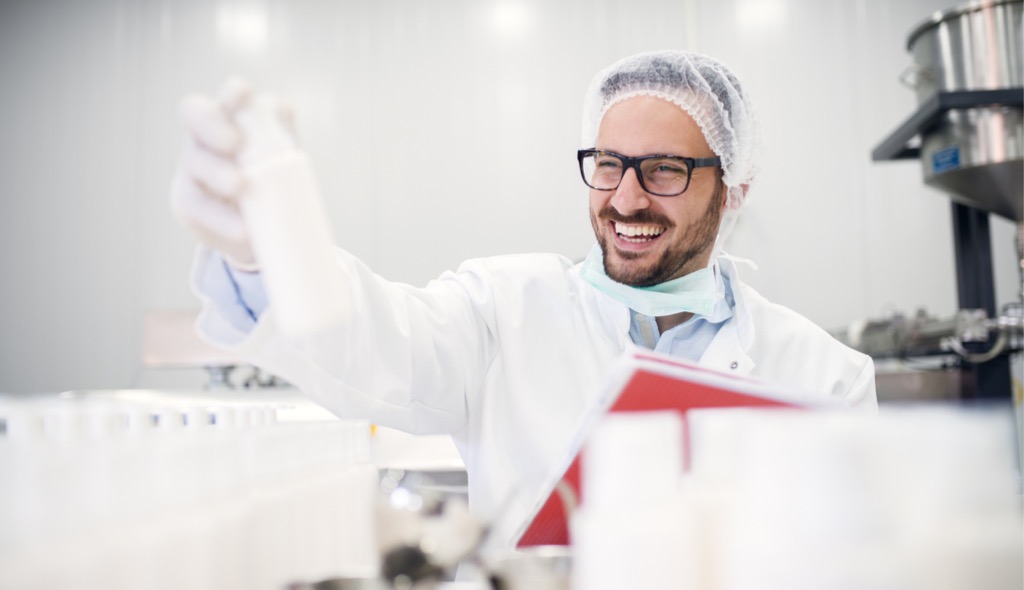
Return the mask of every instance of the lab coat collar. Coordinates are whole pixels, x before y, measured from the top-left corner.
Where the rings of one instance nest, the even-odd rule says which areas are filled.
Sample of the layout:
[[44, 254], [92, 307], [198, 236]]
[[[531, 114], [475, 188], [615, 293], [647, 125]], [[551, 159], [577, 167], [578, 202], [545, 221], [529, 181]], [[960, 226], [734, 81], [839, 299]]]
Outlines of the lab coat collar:
[[596, 288], [581, 276], [582, 261], [574, 265], [574, 274], [580, 285], [581, 294], [588, 296], [590, 300], [589, 304], [594, 305], [601, 317], [601, 321], [606, 330], [610, 328], [620, 351], [625, 351], [628, 346], [632, 344], [629, 335], [631, 319], [631, 311], [627, 306]]
[[724, 253], [718, 260], [724, 279], [730, 283], [735, 305], [734, 312], [738, 324], [740, 343], [744, 351], [748, 351], [753, 345], [755, 337], [755, 331], [752, 316], [747, 299], [747, 293], [744, 285], [739, 278], [737, 263], [745, 263], [756, 269], [756, 265], [747, 259], [737, 258]]
[[755, 332], [752, 318], [746, 298], [744, 287], [739, 279], [735, 263], [740, 260], [727, 255], [721, 255], [717, 261], [725, 281], [730, 283], [734, 301], [733, 317], [724, 324], [701, 357], [700, 364], [715, 369], [736, 374], [745, 375], [750, 373], [756, 365], [748, 354], [754, 342]]

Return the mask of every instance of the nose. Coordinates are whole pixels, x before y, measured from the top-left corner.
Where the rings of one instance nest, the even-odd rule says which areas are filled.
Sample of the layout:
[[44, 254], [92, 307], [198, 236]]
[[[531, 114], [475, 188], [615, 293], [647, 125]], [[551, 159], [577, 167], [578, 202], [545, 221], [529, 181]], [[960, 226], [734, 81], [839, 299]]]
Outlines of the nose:
[[625, 172], [618, 187], [610, 200], [610, 204], [621, 214], [627, 216], [639, 210], [649, 208], [651, 201], [651, 197], [641, 186], [635, 169], [629, 168]]

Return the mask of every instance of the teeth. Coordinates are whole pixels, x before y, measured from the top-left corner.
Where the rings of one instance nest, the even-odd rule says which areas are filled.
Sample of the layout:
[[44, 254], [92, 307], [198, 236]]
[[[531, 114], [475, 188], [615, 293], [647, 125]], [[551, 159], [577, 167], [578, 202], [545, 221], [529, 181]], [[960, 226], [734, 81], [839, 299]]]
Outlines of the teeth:
[[644, 236], [657, 236], [664, 232], [665, 228], [661, 226], [643, 225], [628, 225], [623, 223], [615, 222], [615, 231], [619, 234], [627, 237]]

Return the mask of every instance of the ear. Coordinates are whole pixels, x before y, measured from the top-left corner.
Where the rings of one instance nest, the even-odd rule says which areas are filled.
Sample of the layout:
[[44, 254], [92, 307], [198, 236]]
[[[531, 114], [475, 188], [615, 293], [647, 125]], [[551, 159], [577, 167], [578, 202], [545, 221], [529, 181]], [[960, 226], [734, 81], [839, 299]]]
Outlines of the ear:
[[716, 171], [716, 179], [718, 188], [717, 188], [716, 192], [719, 196], [720, 202], [720, 208], [723, 213], [725, 211], [728, 200], [728, 189], [723, 180], [724, 176], [724, 172], [720, 166]]

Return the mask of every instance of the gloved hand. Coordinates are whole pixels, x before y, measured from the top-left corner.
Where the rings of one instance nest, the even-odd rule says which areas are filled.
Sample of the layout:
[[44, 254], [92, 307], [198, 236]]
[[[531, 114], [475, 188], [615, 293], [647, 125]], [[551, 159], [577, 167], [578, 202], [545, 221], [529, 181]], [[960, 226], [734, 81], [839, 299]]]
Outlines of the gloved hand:
[[[219, 91], [216, 99], [202, 95], [191, 95], [182, 100], [180, 114], [189, 136], [172, 183], [171, 194], [171, 208], [180, 222], [191, 230], [203, 244], [220, 252], [233, 267], [247, 271], [259, 270], [257, 262], [238, 200], [243, 192], [245, 184], [243, 165], [249, 165], [274, 154], [295, 149], [296, 145], [292, 112], [289, 106], [267, 97], [252, 98], [249, 86], [238, 78], [228, 79]], [[269, 111], [275, 113], [278, 121], [267, 121], [265, 114]], [[260, 101], [261, 109], [247, 108]], [[252, 113], [263, 113], [262, 119]]]
[[248, 86], [239, 80], [228, 80], [216, 99], [193, 95], [182, 101], [181, 116], [190, 136], [171, 190], [172, 208], [180, 220], [208, 246], [220, 252], [232, 267], [249, 271], [259, 270], [269, 300], [276, 306], [276, 322], [283, 333], [297, 338], [319, 333], [347, 320], [349, 312], [344, 270], [339, 266], [327, 217], [309, 160], [297, 146], [291, 108], [270, 96], [252, 96]]

